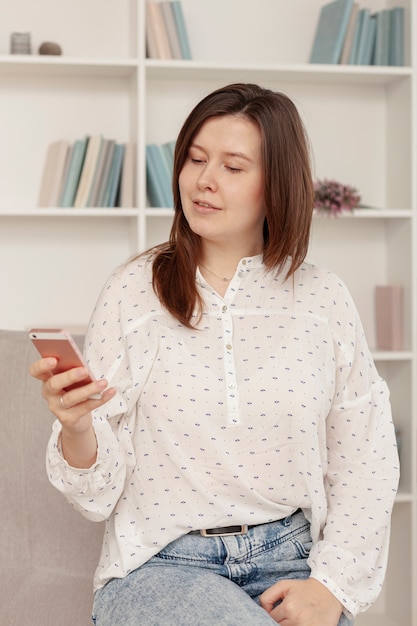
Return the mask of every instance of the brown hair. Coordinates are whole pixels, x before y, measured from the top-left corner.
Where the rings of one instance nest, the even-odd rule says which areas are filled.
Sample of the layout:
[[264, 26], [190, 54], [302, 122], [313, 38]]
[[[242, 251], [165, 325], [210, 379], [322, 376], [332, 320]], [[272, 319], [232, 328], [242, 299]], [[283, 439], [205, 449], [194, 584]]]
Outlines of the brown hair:
[[232, 84], [214, 91], [201, 100], [189, 114], [180, 131], [176, 144], [173, 174], [174, 218], [168, 242], [154, 248], [153, 271], [153, 287], [165, 308], [184, 325], [192, 328], [191, 319], [193, 314], [202, 315], [203, 303], [195, 282], [195, 275], [200, 253], [200, 237], [191, 230], [182, 210], [178, 179], [187, 157], [190, 145], [202, 126], [209, 118], [230, 115], [241, 115], [255, 123], [261, 131], [262, 165], [266, 214], [264, 226], [264, 239], [263, 260], [267, 269], [280, 271], [286, 261], [290, 261], [287, 278], [291, 276], [304, 260], [308, 247], [314, 199], [314, 194], [307, 138], [301, 119], [294, 104], [285, 94], [269, 90], [253, 84]]

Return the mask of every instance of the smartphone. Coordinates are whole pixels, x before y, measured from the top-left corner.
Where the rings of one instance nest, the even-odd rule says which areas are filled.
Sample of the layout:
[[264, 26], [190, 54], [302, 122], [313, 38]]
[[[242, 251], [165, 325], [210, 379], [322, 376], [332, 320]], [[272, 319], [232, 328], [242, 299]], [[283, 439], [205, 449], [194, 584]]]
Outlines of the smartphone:
[[[55, 357], [58, 362], [56, 367], [52, 373], [56, 374], [63, 372], [76, 367], [81, 367], [88, 368], [84, 361], [80, 350], [69, 332], [64, 329], [54, 329], [34, 328], [29, 331], [29, 336], [33, 344], [43, 358], [50, 357]], [[82, 380], [66, 387], [65, 392], [77, 387], [83, 386], [95, 380], [94, 376], [89, 372], [88, 376]], [[101, 394], [94, 394], [93, 398], [101, 398]]]

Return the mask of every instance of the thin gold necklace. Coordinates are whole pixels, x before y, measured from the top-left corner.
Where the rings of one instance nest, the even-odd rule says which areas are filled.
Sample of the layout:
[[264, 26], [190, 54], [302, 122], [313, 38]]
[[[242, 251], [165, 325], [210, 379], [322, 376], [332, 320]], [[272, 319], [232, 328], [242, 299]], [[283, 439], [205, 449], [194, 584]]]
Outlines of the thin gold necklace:
[[232, 278], [222, 277], [218, 275], [210, 269], [207, 267], [201, 264], [200, 263], [200, 267], [201, 267], [217, 278], [223, 282], [229, 282], [233, 279]]

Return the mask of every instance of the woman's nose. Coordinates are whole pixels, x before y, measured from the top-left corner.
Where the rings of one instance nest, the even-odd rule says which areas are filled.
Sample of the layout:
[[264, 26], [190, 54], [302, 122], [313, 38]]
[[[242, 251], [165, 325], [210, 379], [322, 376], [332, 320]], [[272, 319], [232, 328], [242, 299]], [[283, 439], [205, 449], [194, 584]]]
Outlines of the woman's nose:
[[199, 176], [197, 181], [197, 185], [199, 189], [208, 189], [213, 190], [217, 189], [217, 180], [212, 166], [206, 164]]

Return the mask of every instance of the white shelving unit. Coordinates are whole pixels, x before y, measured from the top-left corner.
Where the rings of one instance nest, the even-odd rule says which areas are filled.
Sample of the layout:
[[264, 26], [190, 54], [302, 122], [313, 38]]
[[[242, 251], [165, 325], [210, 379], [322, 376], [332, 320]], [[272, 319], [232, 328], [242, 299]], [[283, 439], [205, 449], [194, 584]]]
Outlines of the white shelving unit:
[[[173, 140], [190, 108], [208, 91], [228, 82], [256, 82], [287, 93], [297, 104], [312, 141], [315, 177], [332, 177], [358, 187], [364, 204], [375, 208], [357, 210], [340, 218], [315, 217], [309, 259], [334, 270], [346, 281], [357, 304], [380, 371], [390, 385], [394, 417], [401, 434], [402, 482], [394, 511], [390, 560], [385, 587], [376, 605], [356, 622], [361, 626], [416, 626], [417, 547], [416, 532], [417, 331], [417, 53], [412, 37], [417, 31], [417, 0], [368, 0], [362, 4], [376, 10], [402, 3], [406, 10], [406, 67], [316, 66], [307, 64], [322, 0], [182, 0], [193, 57], [193, 61], [164, 61], [145, 59], [145, 0], [66, 0], [61, 3], [45, 0], [32, 4], [19, 0], [0, 10], [3, 34], [0, 38], [0, 132], [3, 148], [0, 154], [0, 266], [3, 296], [0, 311], [0, 327], [22, 329], [36, 324], [85, 327], [101, 286], [113, 268], [138, 251], [167, 238], [173, 211], [147, 207], [145, 180], [145, 143]], [[137, 143], [137, 206], [126, 209], [44, 209], [36, 206], [44, 158], [48, 144], [62, 137], [72, 141], [84, 134], [97, 134]], [[375, 284], [403, 284], [405, 295], [405, 343], [403, 352], [376, 352], [373, 294]], [[34, 53], [43, 40], [57, 41], [63, 47], [63, 57], [10, 56], [8, 36], [12, 31], [31, 31]]]

